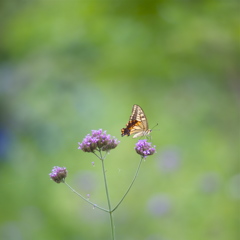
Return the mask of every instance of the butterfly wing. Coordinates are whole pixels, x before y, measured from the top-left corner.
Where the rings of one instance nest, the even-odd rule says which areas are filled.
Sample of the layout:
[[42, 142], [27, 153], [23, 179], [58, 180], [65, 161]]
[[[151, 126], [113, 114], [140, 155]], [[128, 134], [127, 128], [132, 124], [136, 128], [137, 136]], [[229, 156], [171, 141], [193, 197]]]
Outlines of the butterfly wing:
[[148, 124], [146, 116], [144, 113], [144, 112], [140, 106], [138, 105], [134, 105], [132, 110], [132, 114], [130, 120], [135, 120], [137, 121], [135, 125], [132, 130], [131, 134], [134, 134], [133, 138], [139, 137], [144, 135], [144, 134], [148, 128]]
[[126, 136], [125, 135], [129, 136], [133, 134], [134, 134], [133, 138], [138, 138], [136, 137], [144, 136], [149, 134], [151, 130], [148, 129], [148, 122], [146, 116], [143, 111], [141, 107], [137, 105], [134, 105], [132, 109], [132, 113], [130, 117], [130, 119], [127, 125], [126, 124], [126, 128], [122, 128], [121, 133], [122, 131], [122, 136]]

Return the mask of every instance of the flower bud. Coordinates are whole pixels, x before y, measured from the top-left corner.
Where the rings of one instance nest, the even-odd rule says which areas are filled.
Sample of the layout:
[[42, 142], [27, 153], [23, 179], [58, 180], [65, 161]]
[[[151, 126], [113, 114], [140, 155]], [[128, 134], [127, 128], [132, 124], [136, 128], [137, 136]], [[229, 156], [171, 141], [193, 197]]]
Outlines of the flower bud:
[[59, 183], [64, 182], [66, 177], [67, 177], [67, 171], [65, 167], [62, 167], [54, 166], [51, 173], [49, 175], [51, 179], [57, 183]]
[[135, 149], [138, 154], [145, 158], [150, 155], [153, 155], [154, 154], [156, 150], [155, 151], [155, 146], [153, 147], [151, 147], [151, 143], [147, 142], [147, 140], [145, 139], [143, 140], [139, 140], [136, 144], [136, 145]]

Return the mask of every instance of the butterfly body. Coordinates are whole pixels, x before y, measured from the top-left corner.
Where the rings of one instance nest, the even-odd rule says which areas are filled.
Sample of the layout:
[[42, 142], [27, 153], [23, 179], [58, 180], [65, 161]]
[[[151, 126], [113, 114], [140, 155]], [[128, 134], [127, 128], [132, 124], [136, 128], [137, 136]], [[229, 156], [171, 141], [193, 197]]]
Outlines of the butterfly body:
[[132, 109], [132, 113], [129, 120], [128, 124], [126, 124], [126, 128], [122, 128], [121, 131], [121, 136], [125, 136], [125, 135], [129, 136], [133, 134], [133, 138], [137, 138], [137, 137], [149, 135], [149, 134], [151, 131], [152, 130], [148, 128], [148, 122], [145, 114], [140, 106], [135, 104]]

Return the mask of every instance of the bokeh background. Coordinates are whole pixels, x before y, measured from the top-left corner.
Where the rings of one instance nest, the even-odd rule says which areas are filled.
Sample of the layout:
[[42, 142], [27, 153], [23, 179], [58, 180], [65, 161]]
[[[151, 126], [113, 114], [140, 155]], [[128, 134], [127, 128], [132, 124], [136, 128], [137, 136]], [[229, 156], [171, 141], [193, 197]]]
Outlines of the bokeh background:
[[55, 184], [48, 176], [53, 166], [65, 166], [68, 170], [67, 182], [82, 194], [103, 207], [107, 207], [100, 161], [93, 155], [77, 150], [78, 144], [93, 129], [102, 129], [121, 140], [120, 145], [107, 156], [106, 166], [112, 205], [116, 205], [132, 180], [140, 158], [133, 149], [137, 140], [130, 137], [121, 138], [120, 130], [128, 121], [133, 104], [138, 104], [145, 110], [151, 128], [158, 123], [153, 132], [151, 140], [158, 152], [144, 162], [134, 186], [114, 215], [117, 239], [132, 240], [236, 240], [239, 236], [240, 135], [239, 122], [240, 85], [239, 76], [239, 3], [235, 1], [211, 0], [199, 1], [133, 0], [129, 1], [91, 0], [35, 0], [2, 0], [0, 4], [0, 107], [1, 111], [0, 132], [0, 240], [43, 240], [111, 239], [109, 217], [106, 213], [93, 208], [80, 199], [63, 184]]

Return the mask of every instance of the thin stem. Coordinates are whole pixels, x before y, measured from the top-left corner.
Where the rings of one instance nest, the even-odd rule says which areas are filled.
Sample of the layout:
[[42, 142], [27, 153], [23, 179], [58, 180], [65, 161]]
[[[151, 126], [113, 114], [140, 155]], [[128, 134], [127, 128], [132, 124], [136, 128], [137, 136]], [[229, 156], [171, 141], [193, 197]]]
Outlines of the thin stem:
[[101, 157], [100, 157], [94, 152], [92, 153], [96, 156], [101, 160], [102, 160]]
[[103, 158], [102, 154], [101, 149], [96, 149], [96, 151], [98, 151], [100, 155], [101, 156], [97, 155], [93, 150], [93, 154], [99, 158], [100, 160], [104, 160], [106, 156], [108, 153], [108, 152], [107, 150]]
[[145, 157], [141, 157], [141, 160], [140, 161], [134, 177], [131, 183], [126, 192], [122, 198], [116, 206], [117, 207], [113, 208], [112, 212], [114, 212], [122, 202], [130, 190], [132, 186], [135, 181], [139, 171], [141, 165], [144, 158]]
[[71, 187], [68, 183], [64, 182], [71, 190], [85, 201], [92, 205], [94, 208], [97, 208], [101, 210], [109, 213], [109, 210], [103, 208], [98, 206], [92, 202], [85, 198]]
[[107, 150], [103, 158], [104, 159], [105, 159], [108, 153], [108, 152]]
[[[110, 219], [111, 225], [112, 239], [114, 240], [115, 238], [114, 224], [113, 217], [113, 211], [111, 209], [111, 205], [110, 198], [108, 190], [107, 180], [106, 177], [106, 173], [104, 163], [104, 159], [102, 159], [102, 167], [104, 179], [105, 188], [108, 204]], [[100, 154], [102, 158], [101, 151], [100, 153]]]

